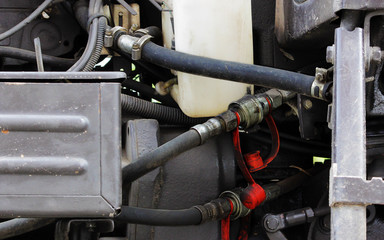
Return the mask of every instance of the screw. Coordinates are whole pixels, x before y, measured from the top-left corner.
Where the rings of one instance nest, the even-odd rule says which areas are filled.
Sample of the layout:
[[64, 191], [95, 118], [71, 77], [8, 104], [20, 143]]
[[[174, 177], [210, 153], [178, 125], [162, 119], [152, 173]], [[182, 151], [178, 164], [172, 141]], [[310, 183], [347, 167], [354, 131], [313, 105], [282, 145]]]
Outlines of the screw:
[[87, 228], [89, 232], [94, 232], [96, 229], [96, 224], [91, 222], [87, 222], [86, 224], [86, 228]]
[[318, 72], [317, 74], [316, 72], [315, 78], [317, 81], [322, 82], [324, 79], [324, 77], [322, 73]]
[[335, 46], [333, 44], [332, 46], [328, 46], [326, 50], [326, 60], [329, 64], [330, 63], [334, 64]]
[[304, 101], [303, 105], [306, 110], [307, 110], [311, 109], [313, 105], [311, 100], [308, 99]]

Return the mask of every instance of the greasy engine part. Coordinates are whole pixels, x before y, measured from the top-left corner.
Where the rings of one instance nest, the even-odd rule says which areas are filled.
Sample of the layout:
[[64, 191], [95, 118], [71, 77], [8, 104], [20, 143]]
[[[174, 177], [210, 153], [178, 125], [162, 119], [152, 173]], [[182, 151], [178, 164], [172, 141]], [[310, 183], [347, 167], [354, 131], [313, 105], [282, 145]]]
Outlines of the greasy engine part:
[[[188, 151], [161, 167], [141, 177], [123, 189], [125, 191], [129, 191], [129, 199], [124, 199], [131, 206], [146, 208], [175, 209], [181, 209], [186, 208], [209, 201], [217, 197], [224, 189], [234, 189], [236, 180], [235, 164], [233, 158], [232, 144], [229, 136], [226, 135], [221, 137], [212, 139], [208, 141], [203, 145]], [[158, 123], [154, 120], [141, 120], [128, 121], [126, 133], [127, 135], [125, 150], [129, 161], [136, 161], [139, 157], [173, 138], [183, 132], [183, 129], [176, 129], [169, 127], [159, 127]], [[220, 232], [219, 222], [208, 222], [198, 226], [186, 227], [157, 227], [132, 224], [128, 225], [127, 236], [131, 239], [147, 239], [153, 236], [153, 239], [172, 239], [173, 237], [183, 235], [183, 239], [190, 239], [215, 238]], [[174, 189], [183, 189], [183, 191], [174, 191]]]
[[208, 119], [206, 122], [194, 126], [188, 131], [142, 156], [136, 161], [126, 166], [122, 169], [123, 175], [123, 182], [127, 183], [131, 182], [164, 164], [168, 161], [182, 153], [195, 147], [201, 145], [211, 138], [219, 135], [225, 132], [230, 132], [239, 127], [246, 129], [262, 121], [265, 116], [269, 117], [269, 113], [283, 104], [283, 101], [287, 101], [296, 95], [286, 91], [270, 90], [265, 93], [254, 96], [250, 95], [246, 95], [241, 99], [230, 104], [227, 111], [213, 118]]
[[[237, 63], [235, 57], [224, 62], [213, 56], [209, 59], [172, 50], [189, 43], [176, 40], [180, 17], [190, 17], [196, 28], [203, 31], [205, 26], [197, 23], [208, 8], [204, 2], [189, 9], [181, 16], [173, 12], [173, 1], [195, 4], [190, 0], [138, 1], [114, 0], [5, 0], [0, 2], [0, 79], [2, 87], [0, 117], [2, 156], [0, 160], [0, 198], [1, 216], [10, 218], [27, 216], [32, 217], [0, 221], [0, 239], [23, 234], [14, 239], [54, 239], [58, 240], [109, 239], [255, 239], [331, 239], [381, 239], [384, 213], [382, 205], [384, 169], [382, 165], [383, 145], [383, 63], [383, 2], [372, 0], [300, 0], [252, 1], [240, 15], [252, 14], [254, 65]], [[186, 118], [173, 98], [180, 71], [254, 84], [254, 92], [234, 102], [224, 114], [211, 119]], [[219, 47], [220, 36], [249, 37], [241, 28], [250, 29], [229, 14], [226, 20], [237, 25], [229, 29], [216, 19], [217, 26], [198, 39], [219, 39], [209, 43]], [[215, 94], [200, 97], [190, 87], [182, 88], [199, 100], [188, 102], [197, 111], [205, 104], [215, 104]], [[266, 234], [262, 227], [262, 217], [268, 212], [279, 219], [276, 233]], [[331, 214], [317, 218], [311, 223], [311, 209], [327, 209], [331, 199]], [[323, 161], [326, 168], [332, 161], [331, 182], [326, 170], [318, 174], [309, 169]], [[164, 82], [171, 96], [159, 96], [153, 87]], [[221, 9], [235, 12], [236, 4], [218, 1]], [[77, 119], [82, 123], [89, 118], [86, 131], [75, 132]], [[240, 126], [239, 132], [235, 131], [236, 155], [228, 133]], [[238, 53], [251, 46], [225, 45]], [[276, 125], [269, 129], [264, 119], [273, 116]], [[120, 140], [126, 146], [120, 167]], [[120, 187], [122, 165], [126, 183]], [[232, 100], [226, 92], [216, 99]], [[262, 197], [248, 201], [244, 196], [258, 195]], [[238, 166], [251, 172], [244, 177]], [[280, 139], [282, 147], [276, 156], [276, 147]], [[198, 124], [184, 134], [183, 128]], [[298, 93], [296, 97], [287, 93], [283, 89]], [[166, 19], [169, 28], [160, 29]], [[217, 81], [217, 88], [206, 88], [218, 90], [223, 81]], [[98, 199], [94, 205], [89, 200], [92, 196]], [[34, 39], [40, 40], [35, 50]], [[216, 220], [202, 223], [201, 219]], [[122, 125], [127, 131], [121, 134]], [[277, 221], [270, 221], [272, 228]]]
[[[60, 56], [71, 52], [75, 46], [75, 40], [80, 34], [80, 28], [75, 18], [67, 10], [65, 6], [67, 4], [56, 4], [49, 7], [44, 18], [40, 14], [22, 29], [11, 36], [0, 41], [0, 49], [2, 46], [19, 48], [34, 51], [33, 38], [40, 37], [42, 44], [43, 53], [52, 56]], [[3, 33], [20, 22], [34, 10], [43, 1], [3, 0], [0, 4], [0, 33]], [[26, 62], [9, 58], [5, 58], [3, 63], [5, 66], [10, 65], [19, 65]]]

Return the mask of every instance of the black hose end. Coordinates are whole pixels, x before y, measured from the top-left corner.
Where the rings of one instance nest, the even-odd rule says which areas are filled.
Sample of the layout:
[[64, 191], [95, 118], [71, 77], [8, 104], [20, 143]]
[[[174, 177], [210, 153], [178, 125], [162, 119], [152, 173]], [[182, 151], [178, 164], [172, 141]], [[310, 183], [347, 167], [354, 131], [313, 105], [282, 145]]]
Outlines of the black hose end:
[[202, 216], [201, 219], [201, 223], [203, 223], [209, 221], [214, 221], [223, 219], [229, 216], [231, 212], [231, 205], [228, 199], [223, 198], [219, 198], [210, 202], [203, 205], [204, 206], [200, 205], [194, 207], [199, 210]]

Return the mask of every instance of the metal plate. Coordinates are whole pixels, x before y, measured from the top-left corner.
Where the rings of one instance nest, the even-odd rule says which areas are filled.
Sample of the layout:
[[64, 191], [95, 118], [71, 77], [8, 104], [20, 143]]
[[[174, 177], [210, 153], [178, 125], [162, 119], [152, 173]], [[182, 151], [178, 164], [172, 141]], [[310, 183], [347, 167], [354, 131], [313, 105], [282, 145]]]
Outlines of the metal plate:
[[120, 124], [120, 84], [114, 83], [83, 83], [73, 84], [51, 83], [0, 83], [0, 217], [71, 217], [102, 217], [113, 216], [121, 204], [120, 141], [121, 137]]

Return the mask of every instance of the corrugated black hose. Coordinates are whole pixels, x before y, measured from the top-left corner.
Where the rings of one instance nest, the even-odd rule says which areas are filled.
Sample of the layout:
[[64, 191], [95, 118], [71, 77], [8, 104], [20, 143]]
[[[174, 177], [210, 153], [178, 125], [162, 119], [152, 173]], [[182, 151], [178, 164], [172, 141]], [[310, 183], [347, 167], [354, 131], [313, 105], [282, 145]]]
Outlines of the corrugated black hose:
[[121, 95], [121, 106], [123, 114], [127, 113], [140, 116], [146, 118], [151, 118], [156, 119], [161, 122], [170, 124], [179, 125], [193, 125], [201, 123], [207, 120], [206, 118], [191, 118], [187, 116], [179, 109], [166, 106], [154, 103], [147, 101], [134, 97], [127, 95]]

